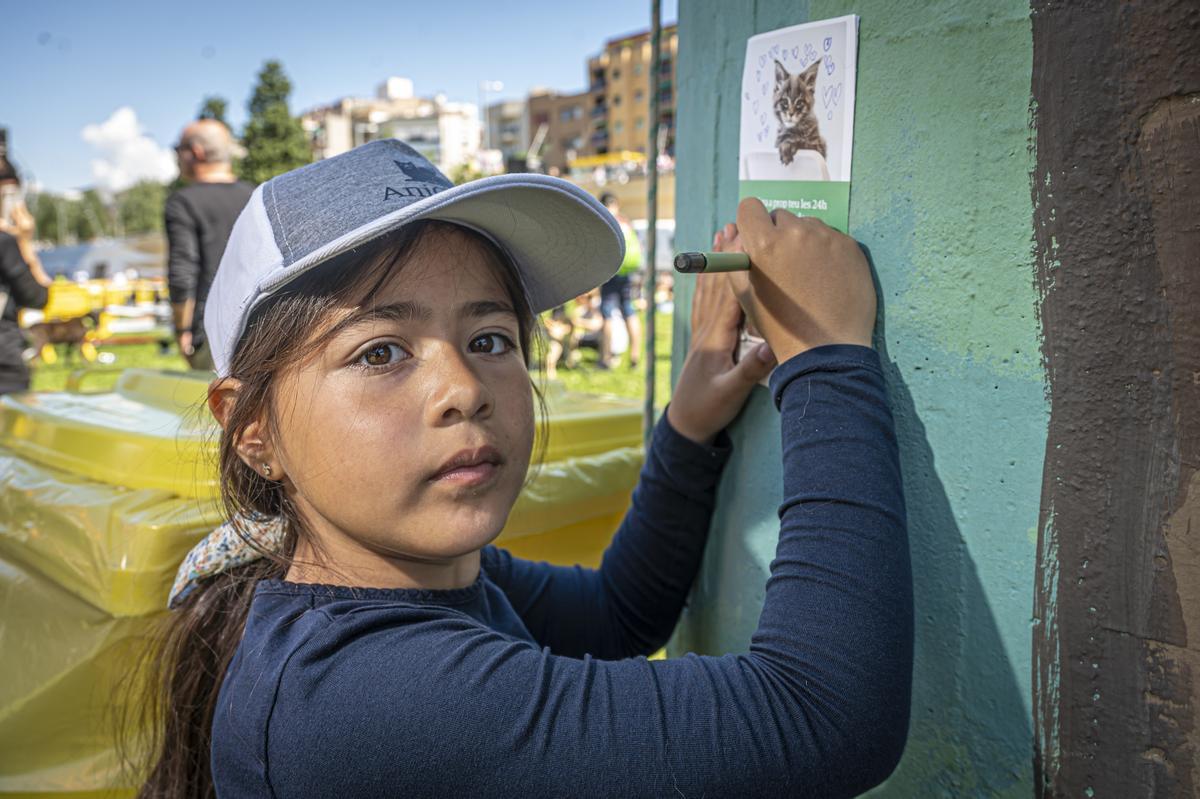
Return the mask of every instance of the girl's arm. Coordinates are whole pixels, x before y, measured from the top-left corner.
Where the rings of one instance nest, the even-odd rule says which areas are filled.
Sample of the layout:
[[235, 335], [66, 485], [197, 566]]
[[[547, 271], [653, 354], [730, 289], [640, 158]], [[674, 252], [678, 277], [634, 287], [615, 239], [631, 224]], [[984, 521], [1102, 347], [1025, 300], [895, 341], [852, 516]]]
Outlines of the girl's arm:
[[[911, 583], [896, 443], [877, 356], [865, 347], [836, 346], [814, 349], [783, 364], [771, 381], [782, 413], [784, 484], [780, 538], [757, 631], [746, 654], [651, 661], [640, 658], [611, 661], [562, 657], [513, 640], [452, 614], [414, 609], [401, 621], [389, 606], [344, 616], [296, 650], [277, 686], [263, 758], [275, 795], [550, 796], [855, 796], [887, 777], [903, 750], [909, 715], [912, 645]], [[230, 713], [262, 701], [251, 695], [228, 697]], [[228, 734], [214, 743], [214, 752], [242, 745]], [[254, 694], [272, 689], [255, 681]]]
[[[744, 307], [783, 362], [770, 381], [781, 416], [784, 483], [780, 536], [757, 629], [747, 653], [653, 661], [561, 657], [502, 635], [454, 613], [383, 606], [340, 617], [294, 648], [275, 687], [246, 680], [247, 695], [227, 697], [229, 711], [266, 702], [270, 721], [262, 762], [276, 795], [553, 796], [855, 796], [885, 779], [900, 757], [908, 728], [912, 658], [912, 589], [899, 462], [878, 356], [868, 347], [875, 305], [867, 264], [853, 242], [812, 220], [769, 216], [758, 201], [744, 201], [738, 223], [754, 266], [742, 290]], [[214, 742], [214, 761], [241, 742], [229, 734]], [[637, 550], [622, 558], [636, 564]]]
[[[776, 364], [766, 345], [737, 364], [732, 360], [742, 313], [725, 277], [705, 275], [698, 280], [692, 306], [692, 341], [670, 405], [656, 428], [631, 505], [598, 570], [556, 567], [519, 560], [497, 550], [490, 550], [484, 567], [506, 594], [536, 640], [558, 654], [612, 659], [652, 653], [666, 642], [677, 622], [689, 590], [700, 567], [712, 513], [716, 486], [730, 448], [722, 432], [740, 410], [752, 389]], [[719, 233], [714, 247], [735, 246]]]
[[658, 423], [630, 507], [605, 555], [600, 569], [556, 566], [517, 558], [502, 549], [485, 549], [483, 567], [504, 592], [534, 638], [556, 654], [580, 657], [586, 654], [607, 660], [649, 654], [662, 647], [674, 629], [701, 562], [715, 500], [715, 488], [729, 451], [723, 440], [715, 446], [703, 446], [677, 433], [665, 418]]

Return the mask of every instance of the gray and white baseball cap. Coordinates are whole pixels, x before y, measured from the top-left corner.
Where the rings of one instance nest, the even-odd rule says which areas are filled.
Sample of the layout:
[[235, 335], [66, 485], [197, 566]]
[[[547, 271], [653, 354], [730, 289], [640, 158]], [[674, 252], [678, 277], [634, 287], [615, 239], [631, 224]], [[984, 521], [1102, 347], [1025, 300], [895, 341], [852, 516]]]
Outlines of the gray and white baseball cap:
[[435, 219], [462, 225], [489, 237], [513, 259], [534, 311], [547, 310], [602, 283], [616, 272], [624, 256], [624, 237], [616, 219], [586, 191], [564, 180], [538, 174], [508, 174], [485, 178], [456, 186], [413, 148], [399, 140], [373, 141], [346, 153], [282, 174], [258, 186], [236, 222], [205, 304], [205, 330], [218, 375], [227, 376], [233, 353], [254, 308], [303, 272], [416, 220]]

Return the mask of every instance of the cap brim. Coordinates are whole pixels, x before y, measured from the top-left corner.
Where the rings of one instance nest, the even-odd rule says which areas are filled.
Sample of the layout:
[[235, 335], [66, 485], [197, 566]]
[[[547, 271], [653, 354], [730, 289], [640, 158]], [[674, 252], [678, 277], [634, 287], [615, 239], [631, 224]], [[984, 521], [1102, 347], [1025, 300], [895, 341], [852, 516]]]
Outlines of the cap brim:
[[504, 249], [517, 265], [534, 311], [550, 309], [603, 283], [617, 271], [624, 256], [625, 240], [618, 221], [595, 199], [580, 187], [561, 179], [543, 175], [518, 173], [494, 176], [451, 187], [370, 222], [317, 249], [280, 272], [259, 288], [265, 296], [312, 268], [412, 222], [424, 219], [435, 219], [463, 225], [484, 234]]

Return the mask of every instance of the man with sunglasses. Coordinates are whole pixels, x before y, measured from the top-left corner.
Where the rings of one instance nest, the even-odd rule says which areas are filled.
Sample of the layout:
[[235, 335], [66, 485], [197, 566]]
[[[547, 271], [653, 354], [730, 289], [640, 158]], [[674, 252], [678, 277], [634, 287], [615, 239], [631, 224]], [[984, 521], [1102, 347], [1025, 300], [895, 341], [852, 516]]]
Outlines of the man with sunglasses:
[[168, 243], [167, 277], [176, 337], [180, 350], [193, 369], [209, 370], [213, 368], [211, 355], [205, 343], [203, 329], [204, 303], [235, 221], [253, 192], [252, 186], [237, 179], [231, 167], [233, 140], [228, 128], [218, 120], [202, 119], [185, 126], [175, 150], [181, 176], [188, 184], [171, 194], [165, 205], [165, 220]]

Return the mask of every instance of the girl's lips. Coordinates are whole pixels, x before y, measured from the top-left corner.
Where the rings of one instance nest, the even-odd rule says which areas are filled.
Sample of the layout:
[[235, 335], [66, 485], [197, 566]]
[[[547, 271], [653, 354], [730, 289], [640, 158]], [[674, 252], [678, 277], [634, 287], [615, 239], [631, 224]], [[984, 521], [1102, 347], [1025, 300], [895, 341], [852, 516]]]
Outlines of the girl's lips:
[[450, 482], [456, 485], [472, 487], [480, 485], [492, 479], [497, 473], [503, 462], [503, 458], [498, 450], [490, 446], [485, 446], [477, 449], [460, 451], [443, 464], [440, 468], [430, 479], [434, 482]]
[[484, 484], [493, 478], [499, 469], [499, 465], [488, 462], [484, 462], [475, 465], [456, 467], [439, 473], [433, 477], [433, 482], [448, 482], [457, 485], [472, 487]]

